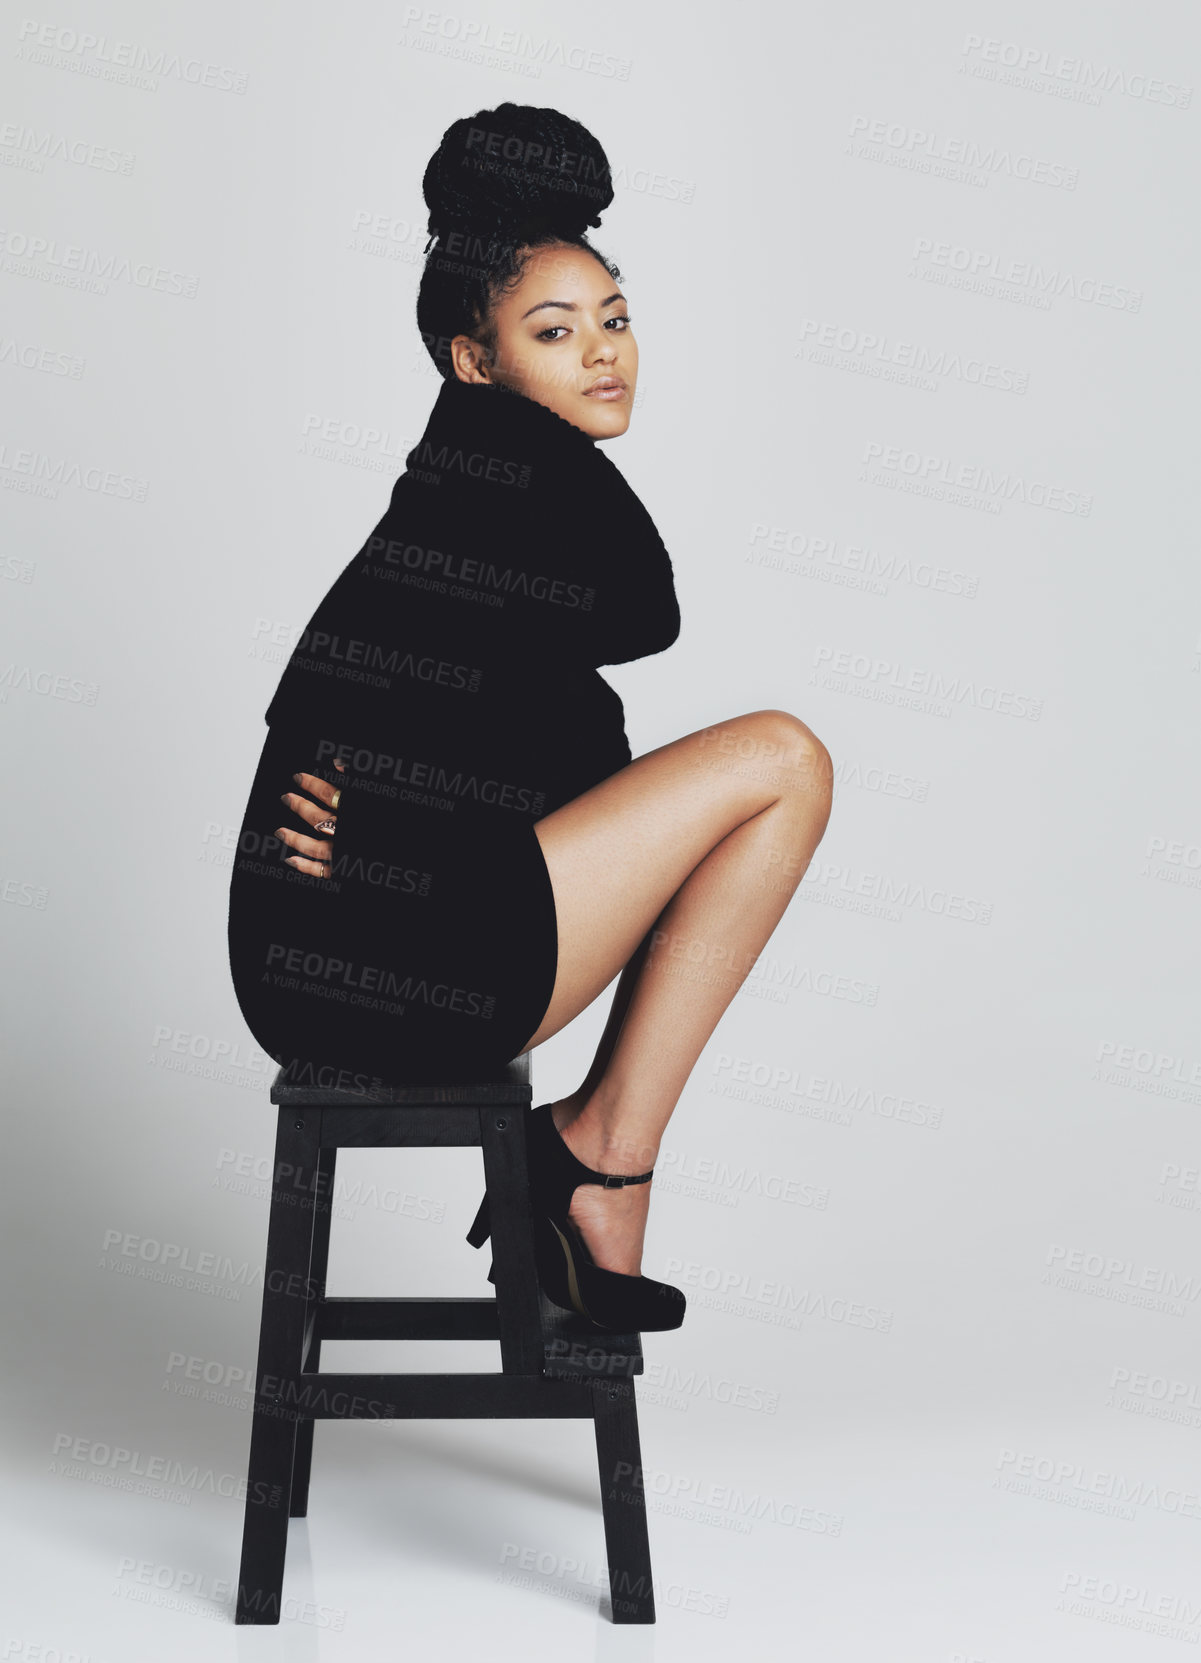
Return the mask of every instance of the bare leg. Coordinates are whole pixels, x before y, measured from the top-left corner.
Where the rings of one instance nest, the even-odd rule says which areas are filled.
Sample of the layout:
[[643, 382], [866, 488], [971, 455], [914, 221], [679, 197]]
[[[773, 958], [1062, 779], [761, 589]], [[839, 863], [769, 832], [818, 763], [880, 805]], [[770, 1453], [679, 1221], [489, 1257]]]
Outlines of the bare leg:
[[[537, 824], [559, 917], [559, 967], [550, 1007], [526, 1050], [549, 1038], [604, 989], [623, 953], [627, 964], [594, 1067], [580, 1089], [556, 1104], [554, 1117], [568, 1144], [587, 1165], [608, 1172], [643, 1171], [655, 1163], [660, 1137], [701, 1050], [770, 936], [807, 868], [829, 818], [832, 770], [827, 750], [800, 719], [780, 711], [758, 711], [709, 728], [651, 752]], [[599, 1265], [632, 1274], [639, 1272], [650, 1185], [607, 1190], [581, 1185], [570, 1209]]]
[[570, 1104], [572, 1118], [585, 1106], [602, 1079], [614, 1049], [641, 970], [652, 942], [655, 924], [643, 939], [621, 971], [609, 1010], [606, 1023], [587, 1074], [576, 1091], [560, 1101]]

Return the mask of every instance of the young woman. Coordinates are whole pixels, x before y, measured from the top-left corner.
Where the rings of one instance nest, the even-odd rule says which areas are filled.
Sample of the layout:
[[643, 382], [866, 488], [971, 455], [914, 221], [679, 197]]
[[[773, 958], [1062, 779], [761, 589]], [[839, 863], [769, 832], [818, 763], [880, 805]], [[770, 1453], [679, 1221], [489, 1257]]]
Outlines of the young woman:
[[[597, 669], [663, 651], [680, 626], [670, 559], [648, 514], [600, 446], [630, 426], [639, 356], [618, 271], [584, 236], [614, 195], [605, 152], [587, 131], [557, 111], [503, 104], [451, 126], [424, 175], [430, 234], [417, 321], [444, 385], [377, 528], [330, 588], [293, 653], [267, 714], [268, 733], [247, 805], [231, 889], [229, 935], [234, 986], [251, 1031], [298, 1078], [449, 1079], [497, 1067], [555, 1035], [619, 976], [605, 1032], [587, 1077], [571, 1095], [531, 1111], [528, 1131], [539, 1272], [548, 1297], [608, 1329], [677, 1327], [684, 1294], [639, 1274], [651, 1176], [662, 1133], [702, 1048], [779, 921], [827, 826], [833, 769], [825, 746], [799, 717], [777, 708], [740, 713], [632, 759], [620, 700]], [[488, 1236], [486, 1200], [468, 1238], [478, 1245]]]

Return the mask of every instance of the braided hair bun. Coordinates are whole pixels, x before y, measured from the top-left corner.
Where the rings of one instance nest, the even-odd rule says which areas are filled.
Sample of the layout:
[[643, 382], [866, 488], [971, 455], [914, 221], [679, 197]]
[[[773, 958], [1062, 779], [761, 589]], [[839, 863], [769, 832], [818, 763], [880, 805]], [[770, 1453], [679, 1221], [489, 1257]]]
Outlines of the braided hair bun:
[[452, 123], [423, 173], [423, 194], [429, 211], [426, 259], [417, 299], [417, 321], [426, 347], [443, 377], [454, 376], [449, 343], [463, 333], [493, 351], [492, 308], [498, 297], [521, 278], [530, 249], [561, 242], [585, 248], [620, 282], [618, 269], [586, 241], [585, 230], [598, 225], [615, 192], [605, 151], [587, 129], [558, 110], [506, 103]]
[[429, 212], [428, 234], [441, 238], [453, 231], [491, 232], [502, 239], [551, 232], [574, 238], [600, 223], [600, 215], [612, 202], [614, 193], [609, 162], [600, 144], [582, 125], [555, 109], [503, 103], [494, 110], [461, 119], [448, 128], [424, 172], [423, 193]]

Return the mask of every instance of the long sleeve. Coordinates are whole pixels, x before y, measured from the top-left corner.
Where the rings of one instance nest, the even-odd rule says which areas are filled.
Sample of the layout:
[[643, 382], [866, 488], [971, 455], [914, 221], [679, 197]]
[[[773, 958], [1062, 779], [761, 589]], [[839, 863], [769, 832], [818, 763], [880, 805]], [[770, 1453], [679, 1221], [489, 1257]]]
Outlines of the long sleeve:
[[379, 843], [398, 805], [438, 798], [444, 827], [485, 814], [498, 828], [548, 812], [629, 761], [621, 701], [596, 670], [662, 651], [676, 640], [681, 625], [670, 559], [650, 516], [617, 468], [586, 435], [542, 405], [493, 389], [447, 383], [378, 523], [323, 596], [290, 658], [266, 714], [272, 729], [288, 729], [309, 765], [347, 762], [347, 832], [352, 808], [363, 835]]
[[[395, 599], [421, 611], [421, 627], [443, 655], [458, 653], [482, 665], [528, 653], [593, 667], [626, 662], [667, 649], [679, 636], [680, 618], [670, 558], [651, 517], [615, 465], [583, 435], [549, 411], [542, 411], [536, 448], [531, 435], [518, 433], [538, 459], [528, 464], [505, 456], [510, 468], [476, 476], [416, 468], [398, 479], [389, 506], [364, 550], [359, 570], [371, 597], [360, 602], [365, 615]], [[513, 444], [513, 437], [497, 435], [497, 442]]]

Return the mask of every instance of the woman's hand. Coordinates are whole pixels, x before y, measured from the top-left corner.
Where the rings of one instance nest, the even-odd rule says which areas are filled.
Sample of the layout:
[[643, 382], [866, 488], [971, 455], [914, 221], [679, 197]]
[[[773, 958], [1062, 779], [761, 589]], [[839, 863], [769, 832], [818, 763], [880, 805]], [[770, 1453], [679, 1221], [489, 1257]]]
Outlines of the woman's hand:
[[[306, 797], [297, 792], [284, 793], [281, 799], [288, 808], [315, 831], [326, 834], [322, 839], [305, 835], [283, 826], [276, 829], [276, 837], [298, 853], [286, 858], [284, 863], [307, 875], [328, 879], [331, 875], [332, 835], [336, 828], [336, 816], [331, 810], [336, 809], [341, 791], [313, 774], [301, 772], [292, 776], [295, 783], [311, 796]], [[335, 767], [344, 772], [344, 765], [336, 760]]]

